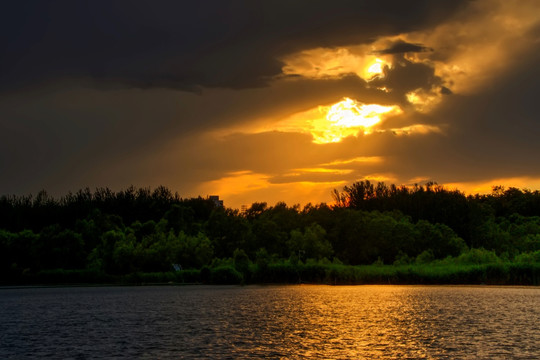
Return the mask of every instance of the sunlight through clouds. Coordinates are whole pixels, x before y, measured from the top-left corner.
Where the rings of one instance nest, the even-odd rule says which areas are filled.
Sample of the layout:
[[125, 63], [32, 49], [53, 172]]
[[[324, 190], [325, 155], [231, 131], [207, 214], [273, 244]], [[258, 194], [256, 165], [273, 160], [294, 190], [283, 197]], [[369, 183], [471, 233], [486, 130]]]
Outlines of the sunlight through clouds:
[[[220, 194], [230, 205], [251, 200], [276, 201], [328, 201], [329, 189], [363, 179], [381, 179], [407, 185], [411, 179], [430, 179], [440, 183], [487, 184], [491, 178], [534, 184], [540, 168], [531, 160], [537, 152], [540, 45], [540, 0], [477, 0], [361, 2], [352, 1], [341, 7], [329, 2], [288, 2], [289, 12], [278, 2], [244, 2], [215, 1], [216, 12], [199, 2], [157, 4], [155, 12], [147, 12], [143, 0], [136, 3], [120, 12], [99, 2], [73, 6], [64, 13], [59, 2], [46, 3], [55, 11], [38, 11], [11, 1], [10, 5], [21, 11], [12, 13], [16, 21], [5, 23], [7, 37], [6, 55], [0, 59], [6, 72], [0, 104], [0, 117], [6, 124], [0, 132], [1, 187], [5, 192], [22, 193], [45, 188], [56, 195], [86, 187], [168, 186], [184, 195]], [[97, 31], [91, 14], [103, 14], [102, 25], [119, 36]], [[40, 34], [48, 21], [53, 25], [39, 41], [25, 34]], [[21, 16], [29, 11], [41, 21], [26, 23]], [[116, 25], [131, 22], [142, 36], [134, 37], [131, 28]], [[233, 21], [221, 22], [229, 9], [237, 15]], [[94, 12], [82, 11], [90, 6]]]
[[369, 134], [372, 132], [371, 128], [389, 116], [401, 114], [402, 110], [397, 106], [384, 106], [376, 104], [363, 104], [348, 98], [344, 98], [343, 100], [329, 107], [320, 107], [320, 111], [327, 116], [321, 118], [312, 120], [310, 131], [314, 139], [314, 142], [320, 144], [336, 142], [340, 142], [343, 138], [360, 134]]
[[[539, 6], [530, 1], [521, 1], [521, 7], [513, 1], [488, 0], [472, 4], [455, 17], [430, 29], [377, 37], [365, 44], [307, 49], [282, 57], [282, 74], [274, 79], [273, 87], [298, 84], [303, 81], [320, 82], [357, 78], [361, 93], [351, 92], [328, 102], [315, 102], [299, 110], [292, 107], [289, 115], [283, 113], [261, 119], [254, 113], [252, 120], [233, 126], [212, 130], [218, 139], [233, 134], [246, 137], [265, 134], [291, 139], [297, 135], [310, 135], [312, 146], [300, 146], [294, 151], [306, 154], [296, 167], [293, 163], [274, 171], [248, 170], [230, 172], [201, 186], [209, 192], [224, 194], [235, 201], [248, 196], [272, 194], [272, 198], [288, 199], [291, 193], [305, 193], [304, 187], [314, 190], [316, 185], [348, 183], [360, 179], [404, 183], [410, 183], [413, 177], [400, 173], [401, 162], [410, 163], [410, 160], [399, 160], [406, 154], [394, 154], [394, 148], [414, 147], [419, 139], [433, 145], [444, 138], [446, 142], [459, 124], [454, 121], [443, 121], [433, 116], [449, 98], [481, 92], [501, 72], [508, 68], [531, 43], [531, 37], [523, 36], [538, 24]], [[331, 147], [347, 156], [331, 161], [317, 161], [315, 148]], [[441, 180], [436, 174], [414, 179], [432, 179]], [[423, 174], [430, 174], [430, 170], [422, 169]], [[464, 190], [471, 187], [462, 183]], [[473, 188], [482, 189], [483, 183]], [[415, 157], [423, 159], [425, 153]], [[409, 164], [415, 168], [421, 165]]]
[[321, 48], [306, 50], [296, 54], [291, 54], [283, 59], [285, 65], [282, 70], [284, 75], [289, 76], [299, 76], [307, 78], [320, 79], [336, 77], [340, 77], [349, 74], [355, 74], [359, 77], [367, 81], [377, 78], [383, 78], [385, 75], [385, 68], [392, 68], [391, 56], [377, 54], [373, 53], [368, 46], [360, 45], [346, 48], [343, 47], [335, 49], [329, 48]]
[[[273, 131], [310, 134], [313, 138], [313, 142], [317, 144], [337, 143], [350, 136], [368, 135], [372, 133], [375, 126], [390, 117], [402, 114], [403, 112], [399, 106], [395, 105], [386, 106], [377, 104], [364, 104], [349, 98], [344, 99], [332, 105], [324, 106], [324, 105], [294, 114], [279, 121], [273, 124], [268, 124], [255, 128], [250, 131], [246, 128], [244, 131], [257, 133], [264, 132]], [[226, 134], [226, 132], [221, 132], [221, 134]]]
[[389, 130], [395, 135], [401, 136], [405, 135], [418, 134], [424, 135], [432, 133], [443, 134], [443, 130], [439, 127], [435, 126], [419, 124], [412, 125], [400, 128], [393, 128]]
[[455, 21], [450, 21], [440, 25], [432, 31], [426, 32], [414, 32], [401, 35], [404, 40], [423, 43], [436, 49], [435, 53], [421, 53], [407, 54], [410, 60], [430, 64], [435, 68], [435, 72], [453, 92], [463, 94], [478, 91], [496, 77], [496, 73], [504, 70], [520, 57], [522, 53], [540, 39], [527, 36], [540, 22], [540, 2], [533, 0], [488, 0], [473, 2], [463, 16], [457, 16]]
[[334, 166], [351, 164], [356, 163], [378, 163], [382, 162], [385, 158], [378, 156], [372, 156], [370, 157], [357, 157], [349, 159], [339, 160], [337, 160], [327, 163], [320, 164], [320, 166]]
[[442, 101], [444, 93], [467, 94], [478, 91], [495, 77], [497, 73], [510, 66], [525, 51], [540, 41], [538, 37], [525, 36], [539, 25], [540, 2], [531, 0], [516, 1], [487, 0], [472, 3], [463, 14], [431, 30], [406, 33], [376, 39], [370, 44], [333, 48], [317, 48], [290, 55], [284, 58], [283, 74], [312, 78], [342, 77], [354, 74], [369, 83], [376, 80], [379, 89], [391, 93], [394, 89], [385, 83], [385, 79], [390, 79], [393, 71], [405, 61], [414, 64], [422, 64], [433, 69], [435, 75], [441, 83], [411, 90], [404, 94], [408, 102], [419, 112], [430, 112]]

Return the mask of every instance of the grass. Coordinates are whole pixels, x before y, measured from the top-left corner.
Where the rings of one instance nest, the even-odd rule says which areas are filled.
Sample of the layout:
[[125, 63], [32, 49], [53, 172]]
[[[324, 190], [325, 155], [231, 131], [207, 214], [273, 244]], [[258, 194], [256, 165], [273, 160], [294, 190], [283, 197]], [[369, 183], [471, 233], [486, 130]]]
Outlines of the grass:
[[352, 266], [340, 264], [324, 263], [292, 264], [287, 261], [268, 264], [263, 269], [254, 265], [243, 273], [231, 266], [221, 265], [214, 268], [205, 268], [198, 270], [183, 270], [176, 272], [158, 272], [148, 273], [138, 272], [125, 275], [109, 275], [95, 270], [50, 270], [24, 274], [17, 278], [4, 283], [4, 285], [67, 284], [191, 284], [196, 283], [219, 284], [275, 283], [286, 284], [306, 283], [342, 285], [365, 284], [476, 284], [499, 285], [540, 285], [540, 263], [522, 263], [502, 262], [482, 264], [445, 264], [371, 265]]

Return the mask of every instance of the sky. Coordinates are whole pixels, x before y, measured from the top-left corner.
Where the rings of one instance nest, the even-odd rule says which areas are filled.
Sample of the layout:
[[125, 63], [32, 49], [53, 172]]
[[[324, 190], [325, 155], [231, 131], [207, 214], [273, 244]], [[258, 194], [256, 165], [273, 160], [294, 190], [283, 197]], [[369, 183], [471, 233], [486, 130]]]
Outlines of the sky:
[[540, 2], [536, 0], [344, 1], [297, 0], [105, 1], [42, 1], [6, 2], [0, 15], [2, 54], [0, 58], [0, 194], [34, 194], [43, 189], [56, 197], [85, 188], [166, 187], [184, 197], [219, 195], [228, 207], [238, 208], [256, 202], [297, 204], [332, 202], [331, 191], [361, 180], [409, 185], [431, 181], [470, 193], [489, 192], [494, 185], [540, 189], [540, 118], [538, 114], [540, 85]]

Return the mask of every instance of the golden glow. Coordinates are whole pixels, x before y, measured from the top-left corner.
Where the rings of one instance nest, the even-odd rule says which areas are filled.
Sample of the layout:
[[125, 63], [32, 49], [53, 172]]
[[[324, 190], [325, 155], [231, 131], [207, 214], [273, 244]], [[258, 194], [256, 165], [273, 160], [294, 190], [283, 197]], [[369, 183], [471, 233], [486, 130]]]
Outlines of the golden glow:
[[244, 132], [251, 133], [259, 133], [276, 131], [281, 132], [310, 134], [315, 144], [337, 143], [350, 136], [366, 135], [374, 132], [374, 127], [386, 119], [403, 113], [402, 109], [396, 105], [364, 104], [349, 98], [344, 99], [330, 106], [320, 106], [304, 111], [293, 114], [281, 120], [262, 124], [243, 125], [242, 129], [234, 128], [225, 131], [215, 132], [219, 137], [232, 133]]
[[488, 180], [465, 182], [460, 182], [446, 183], [445, 186], [453, 188], [457, 188], [468, 194], [487, 194], [491, 193], [494, 186], [504, 185], [506, 188], [511, 187], [526, 189], [536, 189], [540, 188], [540, 177], [529, 177], [525, 176], [523, 177], [518, 177], [500, 178]]
[[[434, 69], [434, 74], [442, 81], [431, 89], [418, 89], [404, 94], [416, 110], [424, 113], [432, 110], [443, 100], [442, 85], [456, 94], [467, 94], [476, 92], [497, 78], [497, 74], [518, 63], [525, 53], [536, 46], [540, 40], [535, 30], [540, 24], [540, 2], [536, 0], [484, 0], [472, 2], [459, 16], [428, 31], [417, 31], [391, 36], [378, 38], [369, 44], [347, 46], [336, 48], [315, 48], [288, 55], [281, 59], [285, 65], [282, 69], [283, 75], [292, 75], [313, 79], [338, 78], [354, 74], [368, 82], [378, 79], [382, 80], [386, 74], [385, 68], [391, 69], [398, 65], [400, 55], [404, 60], [414, 63], [422, 63]], [[399, 41], [421, 45], [434, 51], [408, 52], [398, 55], [381, 52]], [[381, 84], [375, 88], [385, 92], [394, 90], [387, 85]]]
[[344, 98], [343, 100], [329, 107], [321, 107], [321, 112], [326, 112], [325, 118], [319, 119], [312, 121], [313, 129], [310, 131], [314, 139], [314, 142], [319, 144], [339, 142], [346, 137], [351, 136], [356, 136], [360, 133], [367, 134], [371, 133], [370, 128], [382, 121], [383, 116], [397, 115], [403, 111], [397, 106], [384, 106], [376, 104], [363, 104], [355, 101], [349, 98]]
[[374, 76], [383, 75], [384, 67], [384, 62], [381, 58], [376, 58], [372, 64], [368, 66], [366, 71], [368, 75], [372, 77]]
[[337, 181], [298, 181], [292, 178], [290, 182], [274, 182], [271, 175], [249, 171], [230, 172], [221, 178], [202, 183], [196, 190], [198, 194], [219, 194], [225, 203], [225, 206], [233, 208], [239, 208], [243, 205], [250, 205], [253, 201], [266, 202], [273, 204], [278, 201], [285, 201], [289, 206], [297, 203], [304, 204], [311, 202], [327, 202], [331, 200], [330, 195], [331, 191], [336, 188], [340, 188], [350, 182], [349, 179]]
[[[497, 78], [497, 74], [512, 66], [522, 58], [523, 54], [538, 43], [538, 35], [532, 35], [540, 24], [540, 2], [536, 0], [485, 0], [472, 2], [456, 20], [444, 23], [428, 32], [419, 31], [400, 35], [403, 40], [412, 43], [419, 43], [435, 49], [434, 53], [423, 53], [409, 54], [414, 62], [422, 62], [433, 66], [435, 70], [435, 75], [441, 77], [445, 85], [455, 93], [464, 94], [473, 93], [484, 87]], [[476, 14], [470, 17], [466, 14]], [[432, 56], [437, 53], [436, 59]]]
[[306, 168], [294, 169], [302, 173], [321, 173], [336, 174], [341, 175], [348, 174], [352, 173], [353, 170], [349, 169], [335, 169], [320, 167], [316, 167], [318, 168]]
[[203, 184], [200, 192], [215, 193], [222, 195], [232, 196], [247, 192], [268, 188], [269, 184], [268, 180], [269, 176], [264, 174], [255, 173], [245, 170], [247, 171], [240, 171], [228, 173], [223, 177], [218, 180], [214, 180]]
[[326, 48], [318, 48], [304, 51], [290, 55], [283, 59], [285, 65], [282, 69], [283, 74], [288, 75], [298, 75], [307, 78], [312, 78], [317, 79], [343, 77], [349, 74], [354, 74], [367, 81], [383, 77], [385, 67], [392, 68], [391, 57], [384, 55], [375, 55], [371, 54], [371, 49], [365, 46], [351, 46], [353, 47], [332, 49]]
[[388, 112], [392, 110], [392, 106], [383, 106], [374, 104], [368, 105], [360, 105], [350, 98], [345, 98], [344, 100], [331, 106], [326, 116], [327, 120], [331, 122], [333, 126], [355, 127], [359, 126], [366, 127], [370, 127], [381, 121], [380, 120], [379, 114]]
[[436, 126], [431, 125], [419, 124], [412, 125], [400, 128], [396, 128], [390, 129], [394, 135], [403, 135], [420, 134], [425, 135], [431, 133], [437, 133], [441, 134], [443, 133], [442, 129]]
[[417, 111], [422, 112], [427, 112], [433, 109], [437, 105], [439, 104], [442, 99], [442, 96], [440, 92], [437, 92], [437, 89], [433, 89], [430, 91], [426, 91], [422, 89], [417, 89], [406, 94], [406, 97], [409, 103], [413, 105]]
[[[248, 171], [225, 174], [205, 184], [201, 194], [219, 193], [229, 206], [248, 204], [252, 201], [284, 200], [288, 203], [328, 201], [331, 190], [361, 179], [391, 183], [424, 183], [432, 178], [443, 184], [445, 180], [459, 181], [458, 175], [450, 179], [443, 179], [421, 169], [411, 174], [399, 174], [409, 160], [405, 146], [425, 135], [440, 138], [451, 125], [436, 125], [429, 122], [430, 116], [421, 116], [415, 112], [430, 112], [445, 101], [459, 101], [459, 96], [480, 92], [504, 74], [504, 70], [519, 65], [539, 43], [538, 29], [540, 24], [540, 2], [536, 0], [483, 0], [473, 2], [459, 13], [435, 27], [388, 37], [382, 36], [367, 44], [334, 48], [317, 48], [286, 55], [283, 59], [283, 76], [276, 78], [268, 101], [258, 100], [258, 90], [253, 90], [253, 101], [243, 101], [252, 109], [259, 104], [280, 104], [271, 97], [285, 89], [287, 97], [293, 99], [296, 93], [305, 94], [299, 100], [266, 112], [246, 111], [252, 118], [236, 122], [235, 128], [229, 127], [217, 134], [283, 132], [291, 153], [301, 153], [297, 159], [284, 158], [284, 152], [276, 152], [276, 157], [250, 162], [253, 154], [245, 167]], [[540, 188], [540, 178], [514, 178], [462, 183], [454, 183], [458, 188], [467, 192], [491, 192], [491, 186], [501, 184], [514, 186]], [[387, 54], [389, 49], [398, 42], [421, 45], [433, 51]], [[323, 91], [310, 94], [311, 80], [335, 80], [353, 75], [364, 81], [322, 81]], [[417, 68], [431, 69], [433, 75], [426, 79], [414, 77], [408, 70], [412, 63]], [[358, 85], [357, 97], [368, 105], [356, 102], [354, 98], [341, 99], [345, 89]], [[371, 133], [359, 141], [342, 141], [347, 137]], [[395, 121], [387, 121], [390, 117], [402, 111], [409, 112]], [[409, 101], [401, 108], [380, 105], [397, 105], [401, 99]], [[354, 158], [360, 155], [375, 155], [386, 154], [387, 157]], [[277, 141], [283, 134], [271, 134], [271, 141]], [[241, 155], [246, 146], [235, 152], [231, 159]], [[236, 169], [241, 162], [235, 161], [230, 167]], [[266, 149], [279, 146], [272, 142]], [[443, 90], [443, 86], [449, 89], [455, 96]], [[391, 168], [396, 174], [384, 173]], [[421, 177], [409, 179], [420, 172]], [[441, 122], [443, 117], [433, 116]]]
[[321, 164], [321, 166], [330, 166], [343, 165], [355, 163], [379, 163], [383, 161], [383, 157], [377, 156], [372, 156], [370, 157], [358, 157], [350, 159], [344, 160], [337, 160], [327, 163]]
[[371, 174], [364, 177], [363, 180], [368, 180], [372, 182], [383, 182], [392, 183], [397, 181], [397, 180], [394, 174], [386, 173], [387, 174], [383, 173], [384, 174]]
[[405, 185], [408, 186], [414, 186], [414, 184], [423, 184], [434, 180], [427, 176], [417, 176], [407, 180]]

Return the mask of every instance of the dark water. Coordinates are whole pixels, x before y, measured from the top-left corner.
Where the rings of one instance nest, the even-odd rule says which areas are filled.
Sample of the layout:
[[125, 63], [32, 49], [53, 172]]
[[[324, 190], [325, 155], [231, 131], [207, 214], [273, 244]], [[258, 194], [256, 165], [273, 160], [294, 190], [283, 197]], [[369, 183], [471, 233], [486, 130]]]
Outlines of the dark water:
[[0, 289], [0, 359], [48, 358], [69, 359], [111, 358], [142, 359], [228, 359], [251, 358], [290, 359], [310, 358], [320, 359], [540, 359], [540, 288], [482, 287], [363, 286], [347, 287], [315, 286], [221, 287], [191, 286], [171, 287], [113, 287]]

